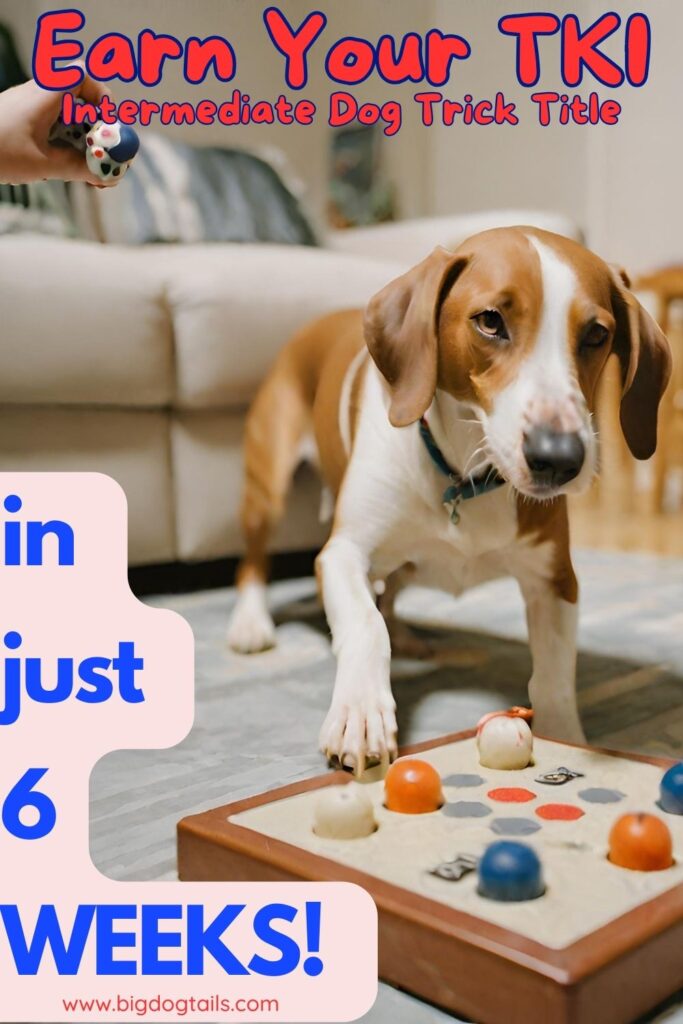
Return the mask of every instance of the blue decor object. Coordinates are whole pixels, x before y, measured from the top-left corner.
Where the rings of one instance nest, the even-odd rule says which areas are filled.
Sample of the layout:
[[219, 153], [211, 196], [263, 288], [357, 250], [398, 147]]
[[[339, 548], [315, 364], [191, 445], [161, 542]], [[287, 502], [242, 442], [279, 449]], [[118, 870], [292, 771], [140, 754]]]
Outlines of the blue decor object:
[[486, 898], [506, 902], [515, 902], [535, 899], [542, 895], [545, 890], [541, 864], [536, 852], [529, 846], [520, 842], [504, 840], [495, 842], [488, 847], [479, 861], [478, 870], [478, 893]]
[[683, 761], [668, 769], [662, 778], [660, 785], [660, 797], [659, 806], [664, 811], [672, 814], [683, 815]]

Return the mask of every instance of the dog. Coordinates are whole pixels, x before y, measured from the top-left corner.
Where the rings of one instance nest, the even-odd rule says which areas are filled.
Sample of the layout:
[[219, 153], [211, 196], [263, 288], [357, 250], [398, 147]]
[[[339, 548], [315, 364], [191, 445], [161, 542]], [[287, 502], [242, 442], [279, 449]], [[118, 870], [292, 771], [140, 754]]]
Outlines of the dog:
[[631, 293], [627, 276], [572, 240], [529, 227], [493, 229], [471, 237], [453, 252], [440, 248], [377, 294], [364, 311], [343, 311], [326, 316], [301, 330], [282, 350], [248, 414], [245, 447], [246, 479], [241, 513], [247, 552], [238, 571], [238, 600], [229, 626], [228, 643], [239, 652], [261, 651], [274, 643], [274, 627], [266, 603], [267, 547], [302, 452], [314, 437], [320, 470], [335, 502], [331, 535], [316, 561], [316, 573], [338, 663], [332, 701], [319, 737], [326, 757], [360, 773], [367, 762], [396, 757], [397, 729], [390, 673], [395, 597], [407, 583], [427, 585], [456, 595], [473, 586], [504, 575], [516, 577], [525, 603], [533, 668], [529, 689], [537, 733], [569, 742], [584, 742], [575, 689], [578, 584], [570, 556], [567, 495], [585, 491], [598, 469], [598, 442], [592, 418], [597, 384], [610, 352], [620, 361], [622, 387], [620, 418], [625, 440], [636, 459], [649, 459], [656, 447], [658, 406], [671, 372], [671, 353], [664, 334]]

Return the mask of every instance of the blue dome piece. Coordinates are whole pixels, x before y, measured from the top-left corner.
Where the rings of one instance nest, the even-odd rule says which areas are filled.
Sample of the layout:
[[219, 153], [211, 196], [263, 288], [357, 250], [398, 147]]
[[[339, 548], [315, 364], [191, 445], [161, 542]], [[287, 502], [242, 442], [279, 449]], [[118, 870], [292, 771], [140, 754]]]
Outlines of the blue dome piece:
[[488, 846], [478, 864], [478, 894], [489, 899], [507, 902], [514, 902], [535, 899], [545, 892], [541, 863], [534, 849], [526, 844], [517, 841], [501, 840]]
[[666, 813], [683, 815], [683, 761], [668, 769], [662, 778], [660, 786], [660, 798], [659, 805]]
[[120, 137], [120, 141], [116, 146], [112, 147], [107, 150], [110, 157], [117, 162], [122, 163], [129, 161], [137, 154], [139, 147], [139, 138], [136, 132], [130, 126], [119, 125]]

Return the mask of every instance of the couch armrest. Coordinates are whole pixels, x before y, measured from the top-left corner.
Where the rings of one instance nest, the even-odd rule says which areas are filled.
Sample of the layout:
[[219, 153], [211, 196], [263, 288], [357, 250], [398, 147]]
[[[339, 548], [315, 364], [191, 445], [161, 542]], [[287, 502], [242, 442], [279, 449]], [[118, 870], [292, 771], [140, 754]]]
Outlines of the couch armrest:
[[366, 258], [398, 262], [407, 268], [422, 260], [437, 244], [452, 249], [456, 248], [468, 237], [486, 229], [504, 226], [529, 225], [581, 240], [581, 231], [570, 219], [560, 214], [541, 211], [517, 210], [495, 210], [466, 214], [414, 219], [359, 228], [353, 228], [331, 232], [326, 240], [330, 248], [359, 255]]

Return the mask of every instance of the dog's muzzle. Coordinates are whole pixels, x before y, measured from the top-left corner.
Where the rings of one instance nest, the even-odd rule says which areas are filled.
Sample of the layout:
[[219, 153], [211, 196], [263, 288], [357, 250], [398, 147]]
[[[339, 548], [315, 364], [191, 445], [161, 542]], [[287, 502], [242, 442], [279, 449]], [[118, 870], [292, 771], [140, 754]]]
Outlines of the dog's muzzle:
[[577, 432], [561, 432], [546, 426], [535, 426], [525, 436], [523, 442], [523, 454], [535, 485], [545, 488], [558, 488], [568, 483], [579, 475], [585, 459], [585, 445]]

